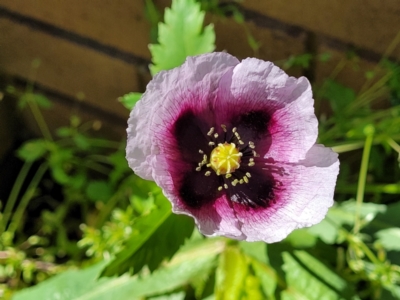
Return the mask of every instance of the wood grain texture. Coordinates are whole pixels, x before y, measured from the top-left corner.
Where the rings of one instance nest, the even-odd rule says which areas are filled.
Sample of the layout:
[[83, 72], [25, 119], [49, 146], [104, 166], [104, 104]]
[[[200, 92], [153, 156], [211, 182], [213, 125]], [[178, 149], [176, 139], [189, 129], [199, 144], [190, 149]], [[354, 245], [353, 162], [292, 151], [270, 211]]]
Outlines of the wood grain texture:
[[37, 71], [36, 81], [40, 84], [62, 93], [89, 103], [102, 109], [121, 116], [128, 117], [128, 112], [117, 101], [117, 97], [129, 92], [138, 90], [138, 76], [135, 67], [97, 52], [42, 33], [38, 31], [32, 30], [28, 27], [16, 24], [4, 19], [0, 19], [0, 30], [3, 34], [0, 44], [1, 51], [0, 56], [0, 67], [3, 72], [26, 79], [32, 70], [31, 64], [34, 59], [40, 59], [41, 63]]
[[[398, 33], [400, 29], [400, 4], [398, 0], [387, 0], [383, 1], [369, 0], [310, 0], [306, 1], [290, 0], [246, 0], [241, 3], [247, 9], [253, 10], [286, 23], [297, 25], [307, 30], [317, 33], [321, 33], [358, 47], [366, 48], [377, 52], [383, 54], [389, 45]], [[392, 54], [396, 57], [400, 58], [400, 44]]]

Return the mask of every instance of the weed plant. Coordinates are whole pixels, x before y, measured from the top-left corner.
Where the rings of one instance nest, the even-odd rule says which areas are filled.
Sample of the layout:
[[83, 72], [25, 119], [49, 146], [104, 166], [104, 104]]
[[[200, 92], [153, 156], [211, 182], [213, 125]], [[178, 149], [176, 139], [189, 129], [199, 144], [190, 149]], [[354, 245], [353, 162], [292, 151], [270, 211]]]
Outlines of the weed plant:
[[[329, 211], [325, 220], [313, 227], [297, 230], [282, 242], [274, 244], [240, 242], [224, 238], [205, 238], [199, 234], [190, 217], [172, 214], [170, 205], [154, 183], [140, 179], [127, 166], [124, 150], [125, 143], [94, 137], [92, 133], [99, 124], [95, 122], [82, 122], [78, 116], [71, 116], [69, 126], [50, 130], [41, 112], [52, 104], [44, 95], [35, 93], [31, 84], [22, 93], [10, 85], [4, 92], [5, 96], [17, 100], [20, 108], [31, 111], [43, 136], [27, 141], [15, 152], [22, 164], [7, 199], [1, 199], [0, 232], [0, 289], [2, 298], [20, 300], [35, 299], [310, 299], [400, 299], [400, 170], [400, 66], [387, 58], [400, 39], [399, 34], [374, 70], [365, 74], [365, 85], [358, 91], [342, 85], [336, 80], [346, 66], [354, 63], [354, 58], [343, 58], [329, 76], [313, 85], [319, 124], [319, 142], [331, 147], [340, 154], [341, 168], [335, 195], [336, 203]], [[180, 65], [187, 56], [213, 51], [215, 36], [212, 25], [202, 28], [204, 13], [196, 2], [176, 0], [158, 29], [158, 43], [150, 47], [153, 59], [152, 73]], [[279, 63], [285, 68], [296, 66], [307, 67], [311, 59], [330, 60], [328, 53], [321, 56], [303, 54]], [[131, 109], [142, 94], [132, 93], [121, 97], [121, 103]], [[156, 25], [160, 18], [151, 2], [146, 0], [148, 14]], [[57, 193], [49, 193], [45, 183], [51, 182]], [[210, 10], [215, 10], [214, 2], [202, 3]], [[233, 10], [236, 19], [241, 20], [240, 12]], [[182, 44], [199, 46], [186, 48]], [[252, 47], [257, 51], [257, 44], [253, 42]], [[185, 19], [190, 14], [197, 18]]]

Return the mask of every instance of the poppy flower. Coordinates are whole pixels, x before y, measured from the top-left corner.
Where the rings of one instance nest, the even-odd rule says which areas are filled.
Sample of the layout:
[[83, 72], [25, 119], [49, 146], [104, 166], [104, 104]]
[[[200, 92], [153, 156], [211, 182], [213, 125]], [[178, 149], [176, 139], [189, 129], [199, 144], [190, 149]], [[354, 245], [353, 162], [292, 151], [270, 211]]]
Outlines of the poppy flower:
[[297, 78], [291, 77], [272, 63], [249, 57], [241, 62], [227, 53], [211, 53], [188, 58], [182, 66], [168, 71], [163, 71], [154, 76], [142, 98], [132, 110], [128, 123], [127, 161], [134, 172], [143, 178], [156, 181], [172, 204], [174, 213], [192, 216], [201, 232], [208, 236], [221, 235], [240, 240], [274, 242], [282, 240], [295, 229], [310, 226], [321, 221], [332, 204], [334, 191], [339, 165], [337, 154], [330, 149], [316, 143], [318, 122], [314, 113], [312, 93], [309, 82], [305, 77]]

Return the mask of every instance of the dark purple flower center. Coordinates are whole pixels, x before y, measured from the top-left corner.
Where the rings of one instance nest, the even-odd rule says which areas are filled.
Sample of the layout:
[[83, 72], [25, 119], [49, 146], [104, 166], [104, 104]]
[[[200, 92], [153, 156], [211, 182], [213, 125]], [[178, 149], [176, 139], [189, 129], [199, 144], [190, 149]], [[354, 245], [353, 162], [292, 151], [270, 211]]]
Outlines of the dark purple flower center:
[[174, 125], [173, 132], [175, 137], [180, 159], [184, 161], [186, 167], [179, 172], [175, 184], [178, 188], [181, 200], [190, 207], [199, 208], [204, 204], [214, 201], [224, 193], [233, 202], [240, 203], [252, 208], [261, 207], [267, 207], [274, 197], [274, 191], [276, 184], [271, 169], [265, 162], [264, 154], [268, 152], [271, 140], [268, 128], [271, 117], [267, 112], [260, 110], [249, 111], [234, 117], [225, 124], [216, 124], [189, 109], [179, 116]]

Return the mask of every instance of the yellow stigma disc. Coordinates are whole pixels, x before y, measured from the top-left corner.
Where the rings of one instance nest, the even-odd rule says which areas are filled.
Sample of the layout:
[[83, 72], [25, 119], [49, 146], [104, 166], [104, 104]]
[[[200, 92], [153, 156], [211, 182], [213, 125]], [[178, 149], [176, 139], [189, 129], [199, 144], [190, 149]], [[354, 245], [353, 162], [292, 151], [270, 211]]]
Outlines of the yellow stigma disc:
[[215, 171], [217, 175], [221, 175], [228, 174], [233, 172], [240, 167], [240, 159], [242, 154], [236, 147], [234, 143], [229, 143], [231, 144], [226, 143], [222, 144], [220, 143], [211, 153], [210, 160], [211, 167]]

